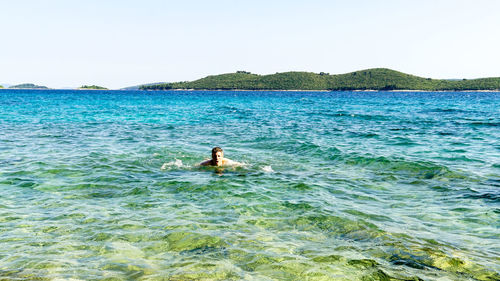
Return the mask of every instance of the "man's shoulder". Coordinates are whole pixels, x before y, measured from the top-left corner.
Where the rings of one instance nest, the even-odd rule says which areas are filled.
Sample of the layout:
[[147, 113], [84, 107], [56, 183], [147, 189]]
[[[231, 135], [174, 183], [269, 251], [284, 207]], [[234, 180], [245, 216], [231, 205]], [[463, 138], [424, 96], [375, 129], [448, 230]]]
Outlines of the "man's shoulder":
[[210, 166], [212, 164], [212, 160], [207, 160], [202, 162], [198, 165], [203, 166]]
[[223, 165], [232, 166], [239, 166], [243, 164], [240, 163], [227, 158], [224, 158], [223, 161]]

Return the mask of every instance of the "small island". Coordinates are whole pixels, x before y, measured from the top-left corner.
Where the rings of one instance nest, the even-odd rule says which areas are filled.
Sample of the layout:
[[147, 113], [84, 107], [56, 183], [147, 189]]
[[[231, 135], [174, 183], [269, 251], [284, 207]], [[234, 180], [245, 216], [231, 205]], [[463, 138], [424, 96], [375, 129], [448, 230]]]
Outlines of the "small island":
[[49, 88], [45, 86], [41, 86], [30, 83], [23, 83], [25, 84], [13, 85], [15, 86], [10, 86], [9, 89], [47, 89]]
[[139, 86], [140, 90], [185, 90], [189, 89], [198, 90], [300, 90], [323, 91], [366, 91], [370, 90], [381, 91], [399, 91], [403, 90], [424, 91], [500, 91], [500, 77], [494, 78], [466, 79], [436, 79], [419, 77], [385, 68], [374, 68], [343, 74], [334, 75], [324, 72], [317, 73], [305, 72], [288, 72], [265, 75], [254, 74], [246, 71], [239, 71], [232, 73], [208, 76], [199, 80], [182, 82], [160, 83]]
[[77, 89], [93, 90], [107, 90], [109, 89], [101, 86], [93, 85], [84, 85], [82, 86]]

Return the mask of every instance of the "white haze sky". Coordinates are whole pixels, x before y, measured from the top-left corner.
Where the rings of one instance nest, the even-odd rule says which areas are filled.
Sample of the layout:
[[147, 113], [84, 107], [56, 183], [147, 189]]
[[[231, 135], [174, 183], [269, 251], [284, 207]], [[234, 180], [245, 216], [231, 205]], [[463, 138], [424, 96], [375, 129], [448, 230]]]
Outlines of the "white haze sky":
[[441, 78], [465, 78], [500, 77], [500, 1], [494, 0], [329, 0], [255, 0], [249, 1], [227, 0], [185, 0], [181, 1], [135, 0], [0, 0], [0, 84], [18, 84], [28, 82], [55, 88], [80, 86], [84, 84], [95, 84], [114, 89], [146, 83], [193, 80], [209, 75], [245, 70], [260, 74], [291, 71], [327, 72], [337, 74], [375, 67], [384, 67], [424, 77]]

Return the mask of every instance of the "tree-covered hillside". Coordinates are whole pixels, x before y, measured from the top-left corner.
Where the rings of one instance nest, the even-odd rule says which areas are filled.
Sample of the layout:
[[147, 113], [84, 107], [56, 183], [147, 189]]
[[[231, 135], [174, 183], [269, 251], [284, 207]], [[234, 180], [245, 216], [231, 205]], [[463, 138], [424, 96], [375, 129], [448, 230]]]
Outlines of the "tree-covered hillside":
[[21, 84], [13, 86], [10, 86], [9, 89], [49, 89], [45, 86], [41, 86], [29, 83], [24, 83], [26, 84]]
[[79, 88], [80, 89], [86, 89], [101, 90], [109, 90], [106, 88], [101, 86], [93, 85], [84, 85]]
[[500, 90], [500, 78], [488, 78], [465, 80], [443, 80], [419, 77], [388, 69], [382, 68], [377, 68], [336, 75], [331, 75], [327, 73], [293, 72], [278, 73], [270, 75], [260, 75], [242, 71], [233, 73], [209, 76], [195, 81], [187, 82], [162, 83], [150, 85], [143, 85], [139, 89], [146, 90], [189, 89], [222, 90], [230, 90], [234, 89], [249, 90], [427, 90], [431, 91], [438, 90]]

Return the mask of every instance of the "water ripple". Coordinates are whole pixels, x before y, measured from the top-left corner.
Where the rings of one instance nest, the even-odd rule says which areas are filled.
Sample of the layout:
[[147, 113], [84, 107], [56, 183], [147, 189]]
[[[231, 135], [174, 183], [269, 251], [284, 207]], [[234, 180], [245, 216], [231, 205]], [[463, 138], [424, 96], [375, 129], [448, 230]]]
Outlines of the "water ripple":
[[[500, 95], [496, 93], [471, 93], [467, 99], [462, 93], [351, 93], [229, 92], [164, 92], [20, 91], [0, 90], [0, 273], [0, 279], [11, 280], [97, 279], [242, 280], [500, 280], [498, 256], [499, 173], [500, 153], [497, 145]], [[246, 163], [241, 167], [219, 169], [197, 167], [198, 163], [210, 156], [210, 148], [218, 145], [225, 149], [226, 157]]]

